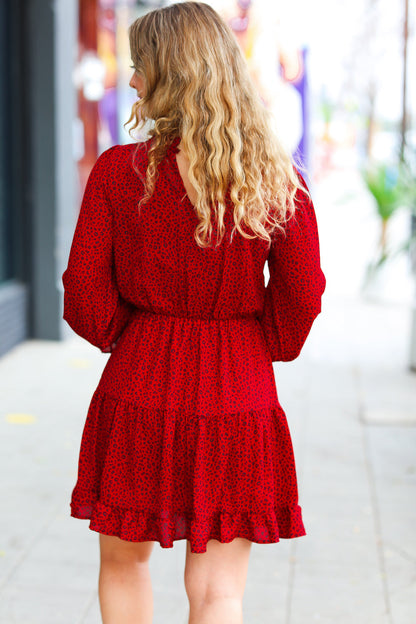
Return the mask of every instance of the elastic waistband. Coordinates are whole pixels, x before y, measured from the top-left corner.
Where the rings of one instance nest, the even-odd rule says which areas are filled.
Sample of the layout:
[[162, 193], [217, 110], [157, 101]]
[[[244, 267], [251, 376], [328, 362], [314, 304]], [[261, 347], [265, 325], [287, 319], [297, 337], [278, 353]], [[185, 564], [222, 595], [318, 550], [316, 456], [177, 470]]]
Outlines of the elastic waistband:
[[156, 311], [138, 308], [134, 311], [134, 315], [140, 316], [165, 317], [175, 319], [180, 319], [192, 321], [220, 322], [235, 321], [242, 321], [257, 320], [257, 314], [237, 315], [225, 317], [218, 317], [184, 314], [174, 314], [161, 311]]

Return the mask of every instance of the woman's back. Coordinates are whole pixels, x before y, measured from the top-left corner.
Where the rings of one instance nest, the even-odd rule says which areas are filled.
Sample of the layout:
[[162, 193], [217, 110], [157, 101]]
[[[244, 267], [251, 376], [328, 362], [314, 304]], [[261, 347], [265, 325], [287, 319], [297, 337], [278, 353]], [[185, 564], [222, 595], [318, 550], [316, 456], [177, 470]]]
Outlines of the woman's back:
[[[190, 2], [157, 10], [134, 22], [130, 35], [137, 64], [149, 62], [147, 91], [136, 110], [157, 112], [153, 135], [146, 143], [111, 147], [99, 157], [88, 180], [65, 274], [64, 317], [75, 331], [110, 356], [90, 404], [81, 443], [78, 477], [71, 499], [71, 515], [90, 519], [90, 529], [131, 542], [158, 541], [163, 548], [171, 548], [175, 540], [188, 539], [187, 562], [194, 553], [205, 553], [214, 540], [224, 544], [239, 538], [264, 544], [305, 535], [298, 495], [295, 465], [288, 423], [276, 391], [272, 362], [296, 359], [319, 312], [326, 280], [320, 266], [318, 233], [314, 208], [303, 178], [265, 134], [264, 117], [243, 75], [238, 86], [213, 54], [206, 75], [222, 71], [230, 83], [220, 100], [213, 84], [206, 88], [189, 57], [173, 50], [175, 35], [193, 29], [198, 18], [209, 34], [224, 38], [224, 48], [231, 59], [234, 47], [226, 28], [208, 5]], [[216, 568], [208, 565], [202, 599], [216, 579]], [[168, 63], [176, 55], [176, 64], [158, 77], [160, 58]], [[230, 104], [234, 86], [236, 102], [242, 105], [240, 120]], [[189, 155], [189, 162], [176, 155], [181, 140]], [[169, 34], [172, 39], [163, 53], [155, 54], [154, 45], [165, 46]], [[185, 64], [195, 84], [185, 81], [181, 64]], [[267, 260], [271, 278], [264, 284], [264, 265]], [[207, 58], [193, 48], [195, 59], [202, 64]], [[145, 79], [136, 77], [132, 84], [141, 89]], [[259, 120], [256, 126], [248, 113], [255, 111]], [[178, 28], [178, 19], [185, 19], [183, 28]], [[275, 224], [271, 235], [265, 226]], [[202, 601], [197, 585], [197, 604]], [[159, 33], [166, 27], [166, 39]]]
[[[320, 268], [316, 222], [312, 203], [304, 200], [285, 237], [276, 237], [269, 251], [266, 241], [246, 238], [236, 232], [231, 243], [232, 210], [225, 212], [226, 235], [217, 247], [201, 248], [194, 239], [196, 213], [185, 191], [175, 158], [179, 137], [175, 138], [161, 162], [154, 194], [138, 215], [137, 202], [142, 190], [131, 162], [135, 158], [136, 171], [145, 170], [148, 141], [136, 152], [130, 144], [109, 149], [98, 159], [88, 182], [65, 276], [65, 317], [74, 330], [104, 351], [114, 347], [94, 396], [89, 422], [83, 440], [82, 456], [89, 458], [73, 494], [72, 507], [75, 516], [85, 513], [86, 499], [94, 530], [105, 531], [114, 506], [125, 509], [140, 508], [153, 515], [162, 509], [186, 509], [191, 502], [198, 514], [214, 518], [218, 507], [260, 516], [260, 527], [243, 529], [254, 541], [273, 541], [280, 537], [304, 534], [297, 498], [295, 471], [285, 415], [277, 397], [272, 361], [296, 358], [318, 313], [325, 280]], [[167, 532], [155, 528], [151, 536], [167, 547], [180, 535], [174, 522]], [[191, 540], [193, 552], [205, 552], [204, 519]], [[285, 457], [285, 478], [273, 469], [266, 479], [263, 466], [273, 465], [276, 452]], [[102, 427], [111, 414], [118, 416], [112, 431], [97, 432], [97, 422]], [[137, 515], [124, 539], [137, 535], [139, 519]], [[270, 281], [265, 289], [263, 271], [267, 257], [269, 261]], [[195, 465], [203, 443], [206, 450], [202, 466]], [[124, 475], [147, 473], [145, 482]], [[97, 458], [97, 445], [106, 458], [104, 465]], [[233, 528], [227, 524], [220, 530], [232, 536]], [[192, 528], [181, 518], [184, 535]], [[245, 485], [236, 487], [237, 474]], [[98, 502], [95, 486], [100, 483]], [[285, 505], [290, 495], [293, 503]], [[193, 479], [183, 479], [185, 473]]]

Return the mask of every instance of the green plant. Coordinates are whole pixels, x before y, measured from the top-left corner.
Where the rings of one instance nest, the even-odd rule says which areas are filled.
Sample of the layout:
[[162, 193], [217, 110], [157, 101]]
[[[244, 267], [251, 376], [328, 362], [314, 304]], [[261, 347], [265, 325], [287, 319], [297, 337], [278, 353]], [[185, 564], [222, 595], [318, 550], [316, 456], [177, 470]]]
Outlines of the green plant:
[[405, 155], [403, 160], [399, 165], [399, 176], [398, 183], [399, 189], [403, 203], [408, 207], [412, 214], [416, 215], [416, 146], [406, 146]]
[[403, 203], [409, 211], [411, 216], [411, 234], [398, 251], [404, 251], [409, 252], [413, 271], [416, 277], [416, 145], [413, 144], [405, 146], [403, 159], [400, 164], [399, 177], [399, 187]]
[[413, 268], [415, 265], [416, 231], [411, 232], [411, 223], [409, 218], [409, 236], [399, 245], [392, 248], [388, 246], [388, 223], [397, 210], [405, 210], [416, 219], [416, 174], [415, 167], [416, 159], [408, 151], [408, 157], [396, 165], [385, 163], [372, 163], [361, 171], [364, 180], [368, 189], [374, 198], [378, 215], [381, 221], [381, 229], [379, 242], [378, 255], [374, 261], [368, 265], [364, 284], [368, 283], [385, 263], [403, 252], [410, 253], [413, 258]]
[[387, 229], [389, 220], [401, 204], [401, 191], [398, 181], [398, 169], [385, 163], [373, 164], [367, 168], [362, 170], [362, 175], [368, 189], [375, 199], [378, 214], [381, 220], [380, 249], [380, 260], [384, 260], [387, 256]]

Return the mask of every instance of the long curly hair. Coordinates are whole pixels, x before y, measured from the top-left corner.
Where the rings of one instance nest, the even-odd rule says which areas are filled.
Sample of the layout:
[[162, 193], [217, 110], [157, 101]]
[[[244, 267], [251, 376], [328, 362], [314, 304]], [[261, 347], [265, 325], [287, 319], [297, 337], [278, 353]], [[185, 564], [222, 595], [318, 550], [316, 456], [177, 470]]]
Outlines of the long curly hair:
[[[259, 237], [271, 243], [272, 233], [276, 228], [284, 231], [284, 225], [295, 212], [296, 191], [299, 187], [309, 197], [308, 190], [297, 173], [293, 159], [273, 131], [270, 114], [263, 103], [251, 79], [246, 62], [231, 29], [212, 7], [203, 2], [181, 2], [149, 12], [132, 23], [129, 29], [129, 41], [133, 67], [145, 84], [143, 97], [134, 103], [127, 125], [134, 122], [129, 132], [142, 128], [151, 119], [154, 123], [150, 135], [144, 197], [139, 201], [139, 208], [152, 196], [158, 176], [157, 166], [165, 156], [168, 146], [179, 135], [189, 162], [188, 177], [197, 194], [195, 211], [199, 219], [194, 235], [197, 244], [203, 247], [211, 246], [212, 226], [211, 219], [213, 211], [217, 225], [217, 244], [221, 243], [225, 231], [224, 220], [227, 191], [233, 205], [234, 229], [247, 238]], [[243, 231], [242, 225], [246, 225], [250, 232]]]

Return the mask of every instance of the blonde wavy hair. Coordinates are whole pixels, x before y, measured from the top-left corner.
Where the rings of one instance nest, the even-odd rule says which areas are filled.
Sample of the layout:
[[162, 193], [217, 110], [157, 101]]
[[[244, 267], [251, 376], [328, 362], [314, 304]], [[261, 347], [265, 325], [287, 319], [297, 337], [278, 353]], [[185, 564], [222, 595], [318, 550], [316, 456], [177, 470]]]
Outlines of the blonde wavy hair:
[[[127, 125], [134, 122], [129, 132], [142, 128], [149, 119], [155, 122], [148, 135], [154, 139], [150, 142], [144, 194], [139, 203], [139, 208], [152, 196], [158, 176], [157, 168], [174, 138], [179, 135], [185, 152], [189, 159], [188, 177], [197, 194], [195, 210], [199, 220], [194, 236], [200, 247], [210, 247], [212, 232], [211, 216], [213, 209], [218, 227], [218, 245], [224, 236], [225, 197], [228, 189], [234, 209], [234, 229], [247, 238], [259, 237], [271, 243], [274, 228], [284, 231], [284, 225], [295, 212], [295, 195], [298, 187], [309, 196], [308, 190], [297, 175], [293, 160], [272, 130], [271, 117], [251, 80], [246, 62], [231, 29], [212, 7], [202, 2], [182, 2], [151, 11], [133, 22], [129, 29], [130, 50], [134, 69], [143, 80], [145, 87], [143, 97], [134, 104]], [[243, 230], [245, 224], [252, 234]]]

